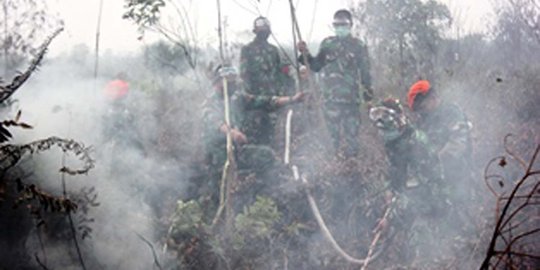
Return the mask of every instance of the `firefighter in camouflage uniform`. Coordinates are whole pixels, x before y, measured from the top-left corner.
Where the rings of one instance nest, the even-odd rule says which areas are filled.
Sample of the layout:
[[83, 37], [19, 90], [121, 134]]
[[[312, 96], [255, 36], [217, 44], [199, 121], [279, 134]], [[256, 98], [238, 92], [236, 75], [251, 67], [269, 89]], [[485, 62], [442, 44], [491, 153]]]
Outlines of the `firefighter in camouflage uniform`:
[[369, 117], [378, 129], [380, 134], [383, 139], [387, 156], [390, 163], [389, 176], [391, 189], [397, 192], [401, 192], [406, 188], [416, 187], [422, 184], [430, 183], [435, 187], [442, 187], [443, 185], [441, 165], [437, 156], [430, 144], [427, 135], [413, 126], [403, 112], [401, 104], [398, 99], [389, 98], [381, 102], [381, 106], [371, 107]]
[[[257, 144], [255, 138], [248, 136], [251, 126], [244, 124], [249, 116], [248, 111], [262, 109], [270, 111], [289, 104], [303, 100], [303, 94], [297, 94], [292, 97], [284, 96], [255, 95], [246, 93], [237, 79], [237, 71], [232, 67], [218, 67], [214, 76], [213, 85], [214, 89], [213, 94], [205, 102], [203, 114], [204, 130], [203, 139], [205, 143], [205, 158], [209, 171], [210, 191], [214, 193], [217, 189], [217, 183], [227, 157], [226, 146], [226, 135], [229, 130], [234, 144], [234, 151], [238, 170], [246, 170], [257, 173], [263, 172], [273, 166], [276, 162], [275, 152], [267, 145]], [[227, 87], [230, 98], [230, 127], [225, 123], [223, 85], [222, 80], [223, 76], [227, 76]]]
[[[288, 74], [288, 64], [282, 62], [279, 53], [278, 48], [267, 41], [271, 31], [270, 23], [266, 17], [259, 17], [255, 19], [253, 26], [254, 40], [241, 48], [240, 64], [241, 78], [245, 85], [245, 92], [257, 96], [280, 96], [291, 95], [294, 89], [294, 81]], [[253, 126], [246, 135], [251, 138], [255, 144], [271, 145], [274, 143], [277, 115], [275, 111], [270, 111], [266, 108], [261, 108], [247, 111], [249, 122], [245, 124]]]
[[345, 141], [345, 157], [357, 156], [359, 150], [358, 135], [360, 123], [360, 108], [363, 100], [370, 101], [373, 96], [371, 82], [369, 58], [366, 46], [358, 39], [351, 35], [352, 21], [352, 14], [346, 10], [338, 10], [334, 15], [333, 25], [336, 35], [324, 39], [320, 45], [319, 52], [315, 57], [309, 54], [305, 42], [299, 42], [298, 47], [302, 54], [298, 60], [303, 63], [304, 56], [308, 61], [310, 69], [321, 74], [325, 121], [329, 131], [335, 151], [338, 152], [341, 141]]
[[405, 241], [401, 243], [407, 246], [398, 248], [403, 260], [409, 263], [413, 261], [418, 262], [423, 258], [431, 257], [429, 252], [437, 246], [433, 244], [433, 240], [438, 239], [438, 232], [446, 214], [448, 191], [447, 184], [444, 180], [439, 159], [430, 143], [426, 134], [413, 126], [403, 112], [402, 104], [396, 99], [390, 98], [383, 101], [377, 106], [370, 109], [369, 117], [379, 131], [384, 143], [385, 149], [389, 162], [388, 185], [389, 183], [388, 197], [396, 197], [391, 223], [395, 230], [404, 232]]
[[410, 109], [417, 114], [417, 127], [426, 133], [432, 146], [442, 162], [445, 178], [453, 187], [452, 196], [456, 198], [452, 201], [456, 202], [460, 200], [457, 197], [470, 196], [472, 172], [472, 143], [470, 134], [472, 125], [461, 109], [455, 104], [446, 101], [441, 98], [438, 92], [432, 86], [429, 81], [423, 80], [417, 82], [411, 86], [408, 95], [408, 101]]
[[422, 80], [415, 83], [410, 87], [408, 95], [408, 102], [410, 109], [417, 115], [417, 127], [426, 133], [435, 152], [441, 161], [445, 180], [448, 184], [449, 215], [446, 224], [446, 237], [463, 246], [465, 245], [478, 233], [474, 223], [468, 222], [477, 210], [473, 208], [477, 199], [476, 190], [480, 189], [478, 182], [474, 181], [471, 132], [472, 125], [463, 111], [455, 104], [442, 99], [438, 90], [428, 80]]

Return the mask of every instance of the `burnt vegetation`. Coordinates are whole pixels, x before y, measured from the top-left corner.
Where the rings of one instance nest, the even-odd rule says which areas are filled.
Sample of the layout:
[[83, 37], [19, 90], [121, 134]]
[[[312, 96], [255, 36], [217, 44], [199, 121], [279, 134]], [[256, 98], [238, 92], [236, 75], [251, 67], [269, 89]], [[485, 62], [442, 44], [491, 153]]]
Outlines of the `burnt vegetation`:
[[[71, 220], [71, 215], [77, 213], [80, 217], [80, 224], [77, 229], [73, 228], [73, 239], [77, 239], [80, 232], [82, 239], [90, 236], [92, 230], [89, 225], [93, 220], [87, 218], [88, 208], [98, 206], [93, 190], [81, 190], [80, 194], [66, 194], [64, 182], [64, 194], [54, 194], [46, 191], [40, 187], [40, 178], [32, 173], [33, 168], [25, 165], [25, 161], [43, 152], [50, 151], [57, 147], [65, 154], [70, 153], [79, 158], [84, 165], [80, 168], [71, 168], [62, 164], [58, 172], [63, 175], [78, 175], [85, 174], [94, 167], [94, 162], [90, 156], [89, 149], [74, 140], [52, 137], [23, 144], [15, 144], [9, 143], [13, 136], [9, 130], [13, 128], [32, 129], [31, 125], [21, 121], [22, 113], [19, 109], [14, 119], [0, 122], [1, 141], [0, 150], [0, 160], [2, 175], [0, 186], [0, 204], [3, 220], [1, 224], [3, 231], [11, 234], [5, 245], [10, 246], [9, 251], [3, 248], [1, 259], [4, 263], [3, 267], [25, 269], [33, 265], [28, 254], [24, 249], [24, 242], [31, 230], [39, 235], [43, 231], [48, 232], [46, 228], [52, 221], [57, 222], [67, 217]], [[53, 39], [63, 30], [61, 27], [48, 37], [40, 47], [26, 70], [18, 73], [10, 82], [0, 85], [0, 102], [4, 103], [18, 90], [22, 88], [27, 80], [36, 72], [46, 53]], [[39, 258], [36, 252], [35, 261], [40, 265], [46, 268]], [[82, 213], [78, 212], [79, 204], [83, 206]]]
[[[328, 135], [317, 111], [317, 100], [291, 106], [278, 112], [279, 159], [289, 160], [261, 176], [246, 170], [234, 170], [222, 183], [222, 175], [210, 175], [203, 156], [201, 105], [212, 90], [206, 74], [217, 58], [217, 50], [198, 48], [183, 1], [126, 1], [124, 18], [131, 20], [144, 30], [163, 34], [164, 41], [148, 45], [143, 52], [126, 56], [109, 55], [101, 61], [100, 71], [113, 77], [121, 65], [128, 76], [130, 91], [124, 100], [103, 106], [104, 100], [80, 101], [70, 108], [54, 104], [54, 113], [69, 112], [70, 116], [61, 126], [80, 126], [81, 134], [91, 134], [92, 149], [75, 140], [52, 136], [19, 144], [11, 143], [26, 133], [40, 128], [25, 119], [25, 104], [9, 119], [0, 122], [0, 269], [265, 269], [538, 269], [540, 265], [540, 121], [539, 64], [531, 60], [540, 57], [538, 0], [493, 1], [498, 21], [486, 34], [452, 35], [452, 13], [447, 6], [431, 1], [398, 1], [366, 0], [352, 7], [358, 33], [368, 40], [372, 63], [375, 94], [380, 99], [390, 96], [405, 99], [406, 87], [421, 77], [435, 80], [444, 97], [460, 105], [473, 123], [472, 178], [467, 180], [467, 204], [450, 209], [453, 218], [433, 235], [423, 238], [426, 253], [416, 253], [408, 246], [412, 221], [402, 211], [403, 201], [386, 193], [390, 164], [375, 128], [364, 117], [358, 139], [363, 148], [358, 158], [331, 157]], [[45, 40], [29, 61], [28, 68], [0, 86], [0, 99], [7, 119], [17, 104], [13, 101], [33, 77], [41, 73], [58, 75], [88, 81], [73, 88], [105, 84], [105, 79], [94, 80], [90, 74], [93, 65], [91, 51], [82, 45], [70, 52], [52, 59], [38, 71], [48, 47], [61, 30], [57, 30]], [[87, 102], [97, 105], [96, 110], [77, 114], [76, 106]], [[180, 22], [178, 27], [168, 28], [163, 20], [170, 13]], [[231, 30], [225, 43], [240, 44]], [[227, 47], [228, 54], [238, 56], [239, 46]], [[294, 110], [291, 124], [286, 121], [288, 108]], [[286, 151], [286, 134], [290, 133], [290, 144]], [[280, 53], [292, 52], [293, 47], [286, 47]], [[434, 220], [426, 219], [418, 221], [423, 225]], [[82, 119], [97, 123], [89, 127]], [[255, 6], [265, 1], [248, 1]], [[441, 203], [436, 199], [425, 204]]]

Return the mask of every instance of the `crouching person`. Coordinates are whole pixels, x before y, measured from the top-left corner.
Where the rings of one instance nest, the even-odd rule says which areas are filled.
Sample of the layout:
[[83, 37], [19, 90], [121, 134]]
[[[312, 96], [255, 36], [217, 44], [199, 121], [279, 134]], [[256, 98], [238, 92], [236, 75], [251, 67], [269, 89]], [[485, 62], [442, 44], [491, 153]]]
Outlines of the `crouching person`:
[[[216, 69], [212, 83], [213, 87], [212, 95], [205, 101], [203, 116], [204, 127], [205, 157], [209, 175], [206, 195], [210, 196], [213, 202], [217, 202], [219, 198], [219, 184], [222, 172], [227, 156], [227, 133], [230, 132], [233, 144], [233, 149], [238, 171], [246, 174], [251, 174], [256, 180], [276, 164], [277, 158], [274, 152], [269, 146], [263, 145], [251, 144], [250, 141], [257, 141], [257, 138], [249, 138], [244, 134], [254, 134], [246, 130], [250, 126], [242, 124], [250, 121], [247, 111], [264, 109], [271, 110], [303, 100], [304, 95], [300, 93], [293, 96], [268, 96], [248, 94], [244, 90], [238, 78], [237, 70], [230, 66], [224, 66]], [[223, 78], [226, 78], [229, 101], [229, 125], [225, 120], [224, 82]], [[250, 196], [255, 197], [257, 192], [251, 192]]]
[[433, 258], [438, 254], [431, 254], [431, 250], [436, 250], [439, 226], [443, 222], [447, 206], [447, 189], [443, 179], [441, 164], [436, 154], [432, 149], [425, 134], [413, 126], [403, 112], [402, 106], [399, 100], [391, 98], [383, 101], [377, 106], [370, 109], [369, 116], [384, 141], [385, 150], [389, 162], [388, 185], [388, 195], [395, 198], [394, 210], [390, 225], [407, 240], [401, 241], [405, 247], [396, 248], [402, 259], [412, 266], [419, 266], [424, 263], [420, 258]]

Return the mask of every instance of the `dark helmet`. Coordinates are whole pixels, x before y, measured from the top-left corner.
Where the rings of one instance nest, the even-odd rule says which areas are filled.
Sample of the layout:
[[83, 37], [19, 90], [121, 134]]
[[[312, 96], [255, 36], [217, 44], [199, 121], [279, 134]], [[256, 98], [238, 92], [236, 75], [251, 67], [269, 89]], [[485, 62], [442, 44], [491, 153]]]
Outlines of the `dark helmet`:
[[352, 21], [352, 16], [351, 12], [345, 9], [341, 9], [335, 12], [333, 18], [335, 23], [336, 22], [342, 20], [348, 20], [351, 25], [352, 25], [353, 19]]
[[398, 98], [389, 97], [380, 102], [382, 106], [389, 108], [395, 111], [396, 113], [401, 114], [403, 111], [403, 107], [401, 103]]
[[271, 28], [270, 21], [265, 17], [260, 16], [255, 19], [253, 23], [253, 32], [256, 33], [260, 31], [270, 31]]
[[408, 125], [408, 119], [403, 112], [403, 108], [400, 101], [395, 98], [387, 98], [378, 105], [370, 109], [369, 114], [369, 118], [375, 125], [378, 128], [385, 131], [403, 131], [404, 127]]

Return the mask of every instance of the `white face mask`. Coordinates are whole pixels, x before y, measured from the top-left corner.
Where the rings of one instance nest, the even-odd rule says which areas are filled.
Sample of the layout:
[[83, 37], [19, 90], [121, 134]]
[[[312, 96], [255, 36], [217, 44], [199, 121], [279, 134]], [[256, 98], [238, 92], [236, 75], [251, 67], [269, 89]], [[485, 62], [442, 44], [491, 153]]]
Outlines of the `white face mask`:
[[351, 31], [351, 27], [350, 26], [342, 25], [338, 25], [340, 26], [335, 26], [334, 29], [335, 33], [337, 37], [345, 37], [349, 35], [350, 35]]

